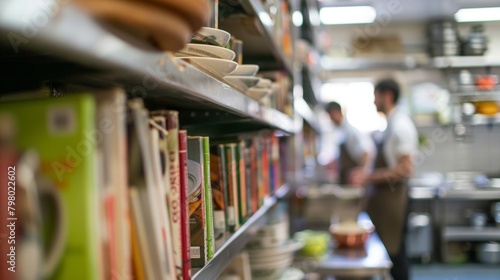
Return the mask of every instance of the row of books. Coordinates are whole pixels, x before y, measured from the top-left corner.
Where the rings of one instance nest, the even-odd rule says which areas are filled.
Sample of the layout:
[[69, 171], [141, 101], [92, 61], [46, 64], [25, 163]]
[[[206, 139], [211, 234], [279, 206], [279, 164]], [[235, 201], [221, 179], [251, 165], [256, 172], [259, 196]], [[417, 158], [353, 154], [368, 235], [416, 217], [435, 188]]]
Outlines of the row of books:
[[[178, 111], [169, 110], [147, 111], [141, 99], [128, 100], [122, 89], [113, 89], [93, 93], [68, 95], [64, 97], [31, 99], [0, 102], [0, 189], [1, 206], [9, 200], [7, 188], [8, 177], [7, 166], [19, 166], [28, 152], [36, 151], [39, 161], [32, 171], [51, 184], [43, 184], [41, 179], [36, 179], [38, 189], [54, 189], [62, 203], [54, 203], [57, 199], [48, 200], [40, 191], [36, 201], [19, 198], [15, 215], [17, 222], [17, 272], [31, 268], [31, 272], [53, 279], [190, 279], [193, 273], [207, 264], [225, 241], [255, 212], [283, 181], [282, 169], [284, 164], [283, 150], [284, 142], [270, 132], [224, 140], [192, 135], [179, 127]], [[38, 251], [43, 258], [28, 258], [22, 245], [31, 240], [27, 232], [39, 239]], [[10, 229], [0, 226], [1, 260], [3, 264], [9, 262], [7, 237]], [[34, 209], [41, 217], [39, 223], [29, 223], [25, 209]], [[21, 274], [2, 269], [0, 279], [21, 279]], [[19, 180], [17, 196], [29, 195], [28, 188]], [[5, 222], [9, 216], [4, 206], [0, 211], [0, 219]]]

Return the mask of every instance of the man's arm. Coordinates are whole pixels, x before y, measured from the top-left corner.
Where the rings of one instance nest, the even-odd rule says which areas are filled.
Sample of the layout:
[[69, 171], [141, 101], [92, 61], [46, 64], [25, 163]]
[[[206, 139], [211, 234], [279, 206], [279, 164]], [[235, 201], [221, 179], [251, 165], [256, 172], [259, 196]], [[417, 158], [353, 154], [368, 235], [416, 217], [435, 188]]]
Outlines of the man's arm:
[[383, 168], [374, 170], [371, 175], [367, 176], [366, 181], [374, 183], [386, 183], [397, 182], [409, 179], [413, 174], [414, 170], [412, 157], [409, 155], [403, 155], [399, 157], [398, 162], [396, 166], [392, 168]]

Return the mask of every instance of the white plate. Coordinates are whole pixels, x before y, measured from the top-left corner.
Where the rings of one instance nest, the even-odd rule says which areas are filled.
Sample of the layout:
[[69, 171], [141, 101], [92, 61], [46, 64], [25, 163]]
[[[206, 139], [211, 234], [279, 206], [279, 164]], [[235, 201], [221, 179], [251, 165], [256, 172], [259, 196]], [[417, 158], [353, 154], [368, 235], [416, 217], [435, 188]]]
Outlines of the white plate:
[[228, 77], [224, 77], [224, 79], [233, 85], [244, 91], [246, 91], [251, 88], [255, 87], [259, 82], [260, 78], [255, 77], [243, 76], [226, 76]]
[[213, 58], [201, 57], [180, 57], [177, 59], [181, 59], [186, 61], [197, 67], [204, 69], [216, 76], [221, 77], [227, 76], [231, 73], [236, 69], [238, 65], [236, 62], [229, 60]]
[[249, 64], [245, 64], [243, 65], [239, 65], [235, 71], [230, 75], [233, 76], [255, 76], [257, 73], [259, 69], [259, 66], [257, 65]]
[[264, 258], [267, 257], [283, 255], [287, 255], [299, 250], [303, 247], [303, 243], [302, 242], [290, 239], [285, 245], [279, 247], [264, 249], [246, 249], [249, 254], [250, 259]]
[[225, 59], [229, 60], [233, 60], [236, 54], [232, 50], [225, 48], [216, 46], [199, 44], [187, 44], [185, 48], [174, 54], [179, 57], [187, 57], [185, 56], [194, 57], [207, 57]]
[[260, 78], [260, 80], [256, 87], [259, 88], [267, 88], [271, 87], [272, 81], [270, 79]]
[[205, 36], [210, 37], [216, 42], [218, 46], [223, 47], [228, 43], [231, 37], [231, 34], [223, 30], [212, 28], [207, 27], [203, 27], [203, 28], [196, 32]]
[[255, 100], [258, 101], [267, 96], [271, 93], [271, 90], [266, 88], [253, 88], [246, 91], [246, 95]]

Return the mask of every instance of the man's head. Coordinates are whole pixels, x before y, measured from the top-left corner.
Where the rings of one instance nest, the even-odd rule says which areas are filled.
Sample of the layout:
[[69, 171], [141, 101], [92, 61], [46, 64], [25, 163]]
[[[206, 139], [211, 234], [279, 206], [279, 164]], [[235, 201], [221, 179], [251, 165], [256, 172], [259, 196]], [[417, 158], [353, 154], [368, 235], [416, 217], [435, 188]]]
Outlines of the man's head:
[[341, 107], [339, 103], [335, 102], [331, 102], [327, 104], [326, 109], [326, 110], [329, 115], [331, 119], [337, 126], [341, 124], [343, 119], [343, 116]]
[[375, 104], [379, 112], [387, 113], [397, 104], [399, 97], [400, 93], [400, 89], [398, 83], [393, 79], [384, 79], [378, 82], [375, 87]]

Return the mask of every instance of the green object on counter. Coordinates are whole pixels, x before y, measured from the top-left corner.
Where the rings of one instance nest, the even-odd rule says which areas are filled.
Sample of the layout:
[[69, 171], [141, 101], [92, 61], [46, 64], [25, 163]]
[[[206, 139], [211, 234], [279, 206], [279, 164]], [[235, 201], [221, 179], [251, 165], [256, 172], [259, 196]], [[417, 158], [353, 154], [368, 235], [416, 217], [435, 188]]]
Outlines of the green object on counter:
[[303, 243], [304, 247], [300, 251], [301, 255], [307, 256], [318, 257], [324, 255], [327, 251], [330, 238], [330, 233], [323, 231], [303, 230], [294, 234], [294, 239]]

